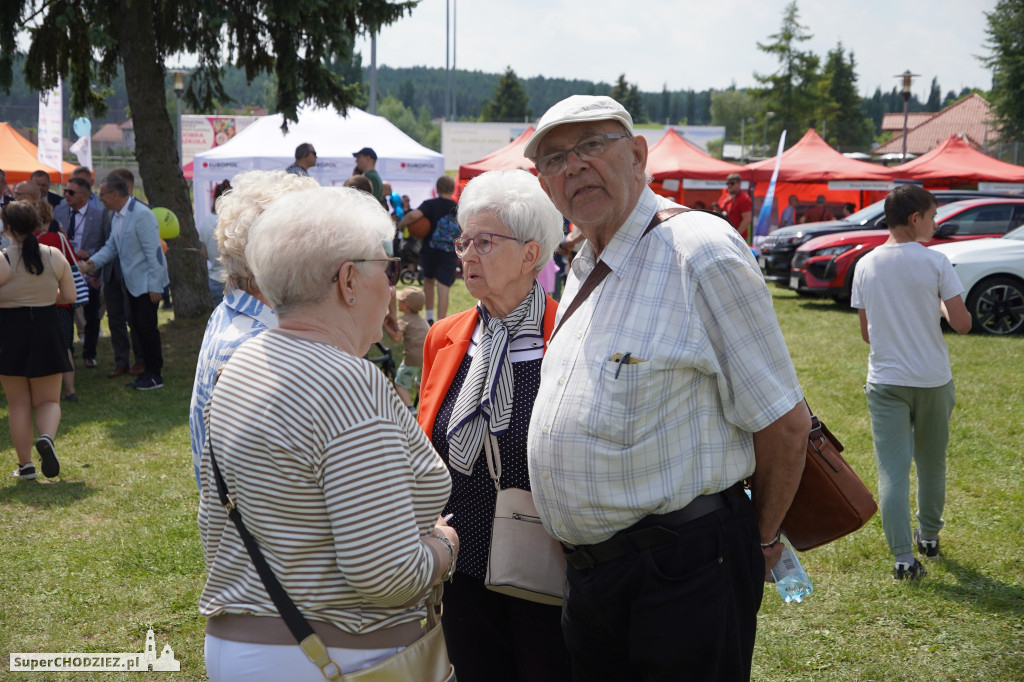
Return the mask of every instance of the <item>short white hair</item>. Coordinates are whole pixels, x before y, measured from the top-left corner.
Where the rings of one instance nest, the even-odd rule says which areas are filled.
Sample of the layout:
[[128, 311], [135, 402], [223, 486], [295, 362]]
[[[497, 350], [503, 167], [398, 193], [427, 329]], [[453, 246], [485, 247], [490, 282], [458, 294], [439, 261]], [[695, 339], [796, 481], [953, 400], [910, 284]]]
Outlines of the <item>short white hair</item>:
[[267, 206], [250, 229], [245, 255], [260, 290], [278, 314], [284, 316], [297, 307], [320, 302], [329, 290], [332, 278], [343, 263], [354, 259], [379, 257], [383, 242], [393, 238], [395, 229], [392, 221], [382, 206], [373, 196], [355, 189], [340, 187], [319, 187], [286, 194]]
[[541, 256], [534, 271], [542, 270], [564, 237], [562, 216], [541, 187], [537, 178], [527, 171], [517, 169], [488, 171], [471, 179], [460, 195], [457, 215], [460, 226], [464, 229], [468, 220], [480, 214], [491, 212], [520, 242], [537, 241], [541, 248]]
[[285, 194], [320, 186], [315, 179], [282, 171], [263, 171], [255, 170], [242, 173], [232, 179], [232, 188], [217, 199], [215, 207], [218, 218], [214, 234], [217, 240], [219, 259], [224, 266], [227, 284], [233, 288], [251, 293], [255, 292], [254, 279], [247, 262], [245, 253], [251, 226], [271, 202]]

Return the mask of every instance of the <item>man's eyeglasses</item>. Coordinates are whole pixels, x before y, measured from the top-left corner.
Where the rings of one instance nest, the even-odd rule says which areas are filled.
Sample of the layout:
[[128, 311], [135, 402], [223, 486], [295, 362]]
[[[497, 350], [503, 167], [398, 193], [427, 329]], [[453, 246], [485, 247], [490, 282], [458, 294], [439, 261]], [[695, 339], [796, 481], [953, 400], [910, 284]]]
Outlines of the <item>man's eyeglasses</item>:
[[630, 135], [624, 133], [593, 134], [581, 140], [574, 146], [568, 149], [543, 156], [536, 160], [535, 165], [541, 176], [550, 176], [558, 174], [565, 170], [567, 166], [569, 154], [574, 153], [583, 161], [600, 156], [608, 149], [609, 141], [622, 138], [630, 138]]
[[73, 196], [77, 194], [77, 192], [73, 190], [68, 189], [64, 189], [66, 190], [63, 190], [63, 194], [67, 196]]
[[730, 180], [726, 182], [727, 186], [731, 186], [737, 184], [737, 181], [734, 180]]
[[463, 257], [472, 243], [479, 255], [486, 255], [491, 251], [495, 242], [494, 238], [501, 238], [516, 241], [520, 241], [514, 237], [493, 233], [479, 233], [474, 237], [470, 238], [462, 237], [455, 238], [453, 242], [456, 253], [459, 257]]
[[[356, 263], [371, 262], [387, 262], [386, 271], [391, 286], [395, 286], [399, 280], [401, 272], [401, 259], [398, 257], [387, 257], [389, 258], [366, 259], [352, 259], [346, 262]], [[338, 282], [340, 273], [336, 273], [330, 282]]]

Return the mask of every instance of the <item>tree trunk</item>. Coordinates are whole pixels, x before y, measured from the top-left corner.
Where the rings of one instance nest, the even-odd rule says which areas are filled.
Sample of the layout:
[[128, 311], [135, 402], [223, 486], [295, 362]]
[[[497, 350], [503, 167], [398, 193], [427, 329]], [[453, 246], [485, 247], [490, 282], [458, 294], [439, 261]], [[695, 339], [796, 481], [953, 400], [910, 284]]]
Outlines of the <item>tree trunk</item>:
[[180, 221], [180, 238], [168, 241], [168, 264], [175, 317], [196, 317], [209, 313], [212, 303], [207, 283], [207, 267], [199, 252], [200, 243], [194, 220], [189, 191], [180, 166], [174, 129], [167, 112], [165, 89], [165, 69], [156, 47], [153, 12], [153, 0], [120, 0], [119, 46], [128, 99], [132, 114], [140, 173], [151, 205], [168, 208]]

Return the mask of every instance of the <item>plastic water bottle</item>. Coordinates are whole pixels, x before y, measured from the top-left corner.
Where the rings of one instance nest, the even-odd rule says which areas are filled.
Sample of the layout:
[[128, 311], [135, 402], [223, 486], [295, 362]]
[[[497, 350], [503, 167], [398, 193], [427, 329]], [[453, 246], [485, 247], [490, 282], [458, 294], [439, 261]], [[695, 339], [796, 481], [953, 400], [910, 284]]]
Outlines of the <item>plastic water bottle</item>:
[[787, 537], [783, 533], [780, 538], [784, 546], [782, 556], [771, 572], [778, 591], [784, 602], [789, 603], [793, 601], [802, 602], [803, 598], [813, 592], [813, 586], [810, 578], [804, 569], [795, 551]]

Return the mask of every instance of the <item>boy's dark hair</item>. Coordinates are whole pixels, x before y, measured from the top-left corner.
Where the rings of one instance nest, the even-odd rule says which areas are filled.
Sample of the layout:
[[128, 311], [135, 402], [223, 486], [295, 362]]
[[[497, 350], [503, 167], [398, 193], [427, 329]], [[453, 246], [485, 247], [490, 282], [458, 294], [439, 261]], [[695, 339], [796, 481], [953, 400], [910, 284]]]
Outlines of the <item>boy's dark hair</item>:
[[436, 190], [439, 195], [442, 194], [450, 195], [454, 192], [455, 186], [454, 179], [447, 175], [442, 175], [437, 180], [435, 184]]
[[923, 213], [932, 207], [938, 205], [934, 195], [917, 185], [901, 185], [890, 192], [885, 199], [884, 210], [886, 222], [889, 227], [908, 225], [910, 216], [915, 213]]

